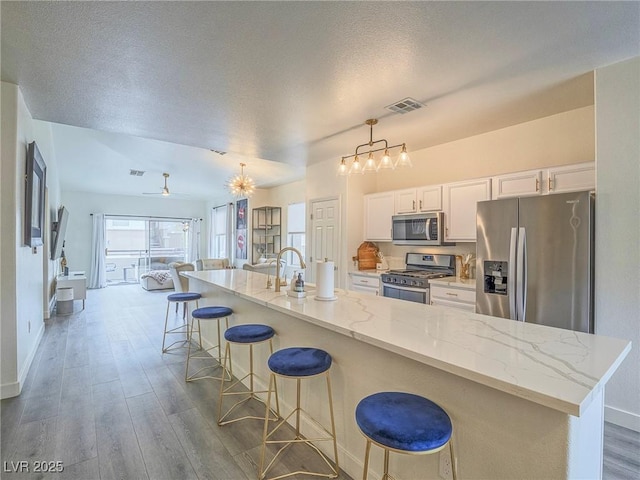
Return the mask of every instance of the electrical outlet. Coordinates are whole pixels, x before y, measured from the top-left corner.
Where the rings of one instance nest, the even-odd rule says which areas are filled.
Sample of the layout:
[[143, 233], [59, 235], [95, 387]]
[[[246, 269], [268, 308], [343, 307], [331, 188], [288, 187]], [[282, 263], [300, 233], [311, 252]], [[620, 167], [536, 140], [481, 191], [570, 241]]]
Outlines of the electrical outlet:
[[453, 474], [452, 469], [450, 452], [448, 448], [444, 448], [440, 453], [439, 462], [439, 474], [442, 479], [447, 480], [453, 480]]

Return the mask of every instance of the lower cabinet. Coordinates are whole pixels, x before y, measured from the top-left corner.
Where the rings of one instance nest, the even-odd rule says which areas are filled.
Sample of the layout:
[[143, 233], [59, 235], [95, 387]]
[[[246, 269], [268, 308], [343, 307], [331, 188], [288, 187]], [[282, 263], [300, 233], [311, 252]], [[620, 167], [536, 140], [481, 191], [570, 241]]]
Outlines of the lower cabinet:
[[452, 281], [447, 284], [440, 284], [430, 283], [430, 304], [455, 308], [471, 312], [475, 312], [475, 284], [456, 284]]
[[360, 274], [353, 272], [349, 275], [351, 279], [349, 289], [353, 291], [356, 291], [373, 295], [380, 295], [380, 275]]

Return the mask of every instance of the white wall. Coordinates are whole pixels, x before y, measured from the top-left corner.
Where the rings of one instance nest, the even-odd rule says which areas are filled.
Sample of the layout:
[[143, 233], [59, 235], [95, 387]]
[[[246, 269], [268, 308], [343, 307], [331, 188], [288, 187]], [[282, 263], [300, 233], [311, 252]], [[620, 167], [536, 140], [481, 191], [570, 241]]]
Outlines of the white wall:
[[[55, 161], [50, 155], [51, 138], [36, 127], [19, 89], [16, 85], [2, 82], [1, 86], [2, 182], [0, 227], [2, 231], [2, 243], [0, 248], [1, 266], [1, 313], [0, 322], [1, 344], [0, 396], [4, 398], [19, 395], [44, 329], [44, 320], [46, 305], [46, 293], [49, 289], [47, 247], [31, 248], [23, 245], [23, 228], [25, 188], [26, 156], [27, 145], [35, 139], [42, 148], [41, 152], [47, 166], [47, 190], [53, 192], [54, 201], [58, 191]], [[43, 241], [49, 242], [49, 226], [45, 225]], [[47, 204], [47, 212], [52, 208]]]
[[200, 257], [206, 253], [206, 247], [209, 217], [206, 207], [206, 202], [180, 199], [98, 194], [83, 192], [62, 191], [62, 202], [69, 211], [69, 219], [65, 241], [65, 255], [67, 259], [67, 265], [71, 271], [85, 271], [88, 277], [90, 273], [92, 233], [92, 213], [170, 217], [203, 218], [201, 229], [202, 233], [200, 248]]
[[595, 318], [596, 333], [631, 340], [633, 344], [632, 351], [607, 385], [605, 399], [607, 420], [640, 431], [640, 219], [638, 213], [640, 207], [640, 57], [596, 70], [596, 132], [597, 146], [596, 165], [597, 185], [596, 208], [596, 271]]
[[588, 106], [460, 140], [416, 151], [409, 151], [414, 168], [378, 174], [375, 190], [379, 192], [417, 186], [437, 184], [539, 168], [593, 161], [595, 156], [594, 107]]

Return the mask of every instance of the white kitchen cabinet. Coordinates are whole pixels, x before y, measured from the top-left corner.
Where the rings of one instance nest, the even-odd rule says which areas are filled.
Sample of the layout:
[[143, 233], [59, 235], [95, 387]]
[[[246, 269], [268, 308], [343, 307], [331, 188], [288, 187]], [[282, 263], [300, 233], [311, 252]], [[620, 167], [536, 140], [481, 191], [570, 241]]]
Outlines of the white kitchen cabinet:
[[351, 272], [350, 274], [351, 280], [349, 290], [356, 291], [373, 295], [380, 295], [380, 276], [376, 274], [375, 275], [369, 274], [361, 274], [357, 272]]
[[576, 191], [595, 190], [595, 162], [589, 162], [545, 169], [533, 170], [498, 176], [492, 178], [492, 198], [494, 199], [523, 196], [531, 196]]
[[495, 199], [524, 196], [533, 196], [542, 194], [542, 171], [538, 170], [534, 170], [498, 176], [492, 178], [492, 198]]
[[591, 190], [595, 190], [595, 162], [585, 163], [551, 168], [547, 170], [547, 180], [546, 185], [548, 193], [560, 193], [576, 191]]
[[395, 214], [409, 214], [417, 212], [417, 190], [414, 188], [410, 189], [400, 190], [394, 192], [395, 208]]
[[464, 285], [452, 282], [446, 285], [434, 283], [430, 282], [430, 304], [451, 307], [471, 312], [475, 312], [475, 297], [476, 295], [474, 283]]
[[417, 193], [418, 211], [423, 212], [438, 211], [442, 210], [442, 185], [434, 185], [436, 186], [421, 187], [417, 189]]
[[477, 201], [491, 200], [491, 179], [485, 177], [484, 179], [446, 184], [443, 187], [443, 209], [445, 213], [445, 240], [449, 241], [472, 242], [476, 242], [476, 207]]
[[395, 214], [399, 215], [404, 214], [410, 214], [420, 212], [442, 211], [442, 185], [436, 185], [409, 189], [399, 190], [394, 192], [395, 208]]
[[365, 223], [364, 228], [365, 236], [365, 240], [372, 241], [392, 241], [392, 217], [394, 213], [394, 192], [379, 193], [365, 195], [364, 218]]

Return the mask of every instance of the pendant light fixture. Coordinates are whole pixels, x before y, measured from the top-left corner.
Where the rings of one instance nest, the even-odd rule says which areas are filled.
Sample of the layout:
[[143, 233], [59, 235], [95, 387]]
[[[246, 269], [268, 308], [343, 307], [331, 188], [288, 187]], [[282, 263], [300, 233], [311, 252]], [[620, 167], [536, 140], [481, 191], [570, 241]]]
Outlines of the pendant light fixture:
[[245, 163], [240, 163], [241, 169], [241, 173], [236, 175], [228, 181], [227, 185], [229, 190], [231, 194], [237, 197], [250, 197], [254, 193], [255, 189], [255, 183], [253, 179], [245, 175], [244, 172]]
[[[357, 146], [353, 155], [345, 156], [342, 157], [338, 168], [338, 175], [344, 176], [347, 175], [377, 172], [381, 170], [393, 170], [394, 168], [411, 167], [412, 165], [410, 158], [406, 150], [406, 143], [389, 146], [386, 139], [373, 140], [373, 126], [377, 124], [378, 120], [374, 118], [365, 120], [365, 124], [370, 126], [370, 137], [369, 142]], [[389, 150], [402, 147], [398, 158], [395, 162], [390, 158]], [[361, 148], [365, 153], [367, 149], [362, 147], [369, 147], [367, 156], [364, 162], [359, 158]], [[374, 153], [384, 151], [382, 156], [378, 162], [375, 158]], [[371, 148], [376, 144], [382, 143], [384, 141], [384, 147], [376, 148]], [[346, 160], [353, 158], [350, 165]]]

